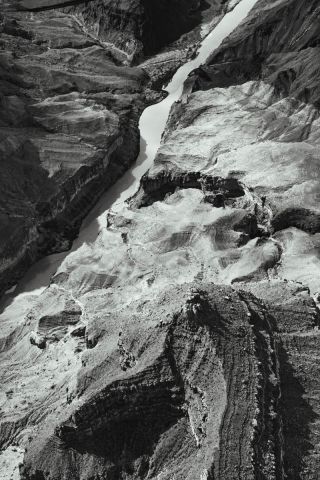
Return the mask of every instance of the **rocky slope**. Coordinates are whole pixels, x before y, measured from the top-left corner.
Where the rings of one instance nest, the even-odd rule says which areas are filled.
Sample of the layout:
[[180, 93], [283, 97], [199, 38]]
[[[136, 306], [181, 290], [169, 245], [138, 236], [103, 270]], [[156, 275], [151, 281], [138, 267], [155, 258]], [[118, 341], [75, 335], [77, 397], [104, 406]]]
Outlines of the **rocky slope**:
[[[118, 212], [106, 212], [106, 224], [93, 244], [85, 244], [67, 256], [43, 294], [19, 298], [2, 313], [0, 344], [1, 383], [0, 464], [8, 474], [24, 480], [160, 479], [165, 480], [318, 480], [320, 467], [319, 334], [319, 210], [318, 206], [319, 136], [318, 86], [320, 73], [315, 63], [319, 35], [317, 2], [297, 0], [258, 1], [248, 18], [187, 81], [183, 97], [173, 108], [155, 163], [142, 179], [138, 193]], [[140, 68], [128, 70], [140, 79]]]
[[0, 279], [1, 286], [18, 276], [41, 255], [68, 247], [75, 235], [81, 220], [101, 193], [119, 176], [137, 156], [139, 137], [137, 125], [140, 114], [147, 100], [143, 89], [147, 81], [147, 75], [139, 68], [126, 68], [116, 64], [108, 50], [83, 33], [82, 28], [73, 16], [53, 10], [45, 13], [22, 13], [12, 12], [2, 13], [1, 56], [1, 164], [1, 195], [0, 199], [1, 219], [1, 255], [2, 261]]
[[[197, 279], [225, 283], [233, 283], [234, 287], [252, 291], [256, 296], [272, 303], [271, 314], [276, 320], [281, 346], [277, 359], [280, 373], [281, 398], [276, 415], [282, 415], [282, 452], [281, 469], [274, 478], [268, 474], [262, 478], [316, 479], [319, 471], [318, 418], [319, 413], [318, 358], [318, 329], [304, 324], [302, 310], [297, 307], [297, 296], [304, 295], [304, 302], [316, 313], [318, 308], [311, 298], [318, 300], [320, 274], [319, 251], [319, 70], [317, 60], [319, 53], [319, 2], [284, 1], [268, 2], [259, 0], [244, 24], [233, 33], [200, 69], [190, 76], [182, 101], [175, 105], [159, 152], [153, 167], [142, 179], [140, 190], [130, 203], [144, 214], [151, 208], [161, 211], [159, 205], [163, 205], [163, 213], [157, 216], [158, 225], [163, 225], [171, 215], [168, 205], [183, 204], [179, 218], [189, 217], [189, 226], [175, 221], [169, 249], [177, 253], [182, 247], [196, 256], [186, 266], [190, 273], [194, 265], [198, 266]], [[209, 212], [216, 212], [219, 217], [212, 225]], [[289, 313], [288, 324], [284, 319], [283, 308]], [[199, 220], [202, 228], [201, 234], [196, 226]]]
[[[319, 317], [304, 291], [297, 292], [293, 303], [292, 292], [288, 291], [288, 307], [277, 304], [277, 298], [269, 305], [242, 291], [237, 292], [229, 287], [217, 287], [199, 282], [172, 288], [170, 292], [157, 293], [157, 301], [152, 294], [121, 306], [112, 292], [101, 288], [81, 296], [81, 308], [85, 325], [75, 328], [79, 309], [60, 285], [53, 283], [28, 315], [28, 322], [16, 333], [15, 347], [1, 353], [2, 364], [15, 362], [15, 370], [11, 371], [7, 399], [2, 408], [3, 418], [1, 434], [2, 447], [19, 438], [20, 447], [15, 454], [21, 459], [21, 444], [26, 446], [21, 475], [29, 479], [48, 478], [52, 479], [103, 478], [171, 478], [173, 473], [177, 479], [212, 478], [230, 479], [281, 478], [284, 454], [293, 456], [291, 439], [286, 437], [286, 428], [297, 406], [306, 421], [311, 415], [302, 398], [294, 372], [279, 360], [288, 353], [280, 338], [287, 338], [289, 342], [297, 328], [292, 322], [292, 311], [298, 316], [298, 328], [315, 341], [317, 336], [313, 329], [319, 322]], [[25, 332], [31, 329], [46, 337], [46, 346], [30, 341]], [[21, 361], [24, 365], [24, 387], [19, 386]], [[305, 446], [291, 467], [297, 471]], [[62, 322], [65, 330], [57, 329]], [[8, 378], [2, 377], [8, 386]]]
[[315, 59], [318, 54], [319, 32], [318, 23], [319, 7], [317, 2], [310, 2], [306, 8], [304, 2], [294, 1], [265, 2], [261, 0], [256, 5], [243, 26], [235, 31], [200, 69], [190, 76], [183, 101], [175, 105], [165, 134], [164, 141], [153, 167], [142, 180], [140, 191], [134, 200], [136, 206], [149, 205], [171, 193], [177, 188], [199, 188], [203, 193], [206, 201], [218, 206], [219, 202], [232, 207], [242, 205], [254, 216], [260, 229], [286, 251], [273, 274], [292, 280], [304, 281], [316, 294], [319, 281], [319, 264], [317, 258], [319, 223], [319, 110], [318, 98], [319, 72]]
[[[154, 52], [194, 26], [200, 18], [202, 6], [196, 2], [176, 1], [172, 12], [163, 2], [124, 1], [120, 3], [109, 1], [74, 2], [25, 0], [11, 3], [2, 2], [0, 18], [0, 66], [1, 70], [0, 125], [1, 184], [0, 201], [1, 256], [0, 279], [0, 292], [15, 282], [35, 260], [48, 253], [69, 248], [83, 218], [102, 193], [121, 175], [136, 158], [139, 150], [138, 121], [144, 106], [160, 97], [158, 93], [150, 89], [151, 83], [160, 86], [163, 78], [188, 54], [189, 39], [180, 51], [176, 46], [169, 60], [166, 56], [158, 60], [158, 66], [132, 67], [133, 57], [143, 55], [144, 45], [151, 45]], [[159, 36], [161, 32], [154, 29], [150, 16], [159, 17], [159, 8], [164, 22], [178, 9], [184, 13], [169, 38]], [[153, 41], [149, 38], [151, 34], [143, 31], [143, 24], [152, 27]], [[221, 11], [222, 2], [212, 2], [215, 12]], [[131, 48], [131, 43], [140, 46]]]
[[16, 0], [17, 9], [36, 12], [41, 10], [62, 7], [64, 11], [74, 15], [79, 19], [89, 33], [98, 38], [104, 43], [112, 45], [116, 49], [126, 52], [128, 56], [132, 58], [143, 55], [151, 55], [156, 53], [199, 25], [203, 17], [203, 12], [209, 9], [209, 17], [212, 21], [212, 16], [221, 14], [222, 8], [228, 4], [228, 0], [211, 0], [207, 2], [202, 0], [175, 0], [169, 5], [163, 0], [158, 1], [134, 0], [90, 0], [86, 3], [82, 0]]

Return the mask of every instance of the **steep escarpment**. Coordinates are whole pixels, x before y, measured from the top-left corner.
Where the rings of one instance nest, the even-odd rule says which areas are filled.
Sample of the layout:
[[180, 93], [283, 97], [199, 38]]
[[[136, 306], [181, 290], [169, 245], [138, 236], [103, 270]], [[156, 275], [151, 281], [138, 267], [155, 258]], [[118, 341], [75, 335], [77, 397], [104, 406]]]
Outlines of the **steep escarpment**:
[[[318, 426], [319, 405], [317, 360], [319, 315], [318, 311], [320, 270], [319, 255], [319, 107], [318, 98], [319, 70], [315, 61], [319, 52], [318, 2], [281, 1], [269, 3], [260, 0], [243, 24], [233, 33], [211, 57], [207, 63], [190, 76], [182, 99], [174, 105], [159, 151], [153, 166], [142, 179], [139, 192], [131, 200], [131, 207], [147, 219], [150, 209], [157, 213], [152, 216], [152, 226], [159, 222], [156, 232], [146, 243], [157, 260], [161, 258], [160, 276], [168, 267], [167, 282], [182, 282], [191, 275], [194, 281], [206, 280], [221, 283], [232, 283], [233, 287], [251, 291], [266, 303], [272, 318], [268, 324], [278, 341], [275, 362], [279, 377], [272, 381], [280, 390], [271, 416], [279, 419], [281, 446], [276, 447], [281, 459], [274, 478], [265, 472], [265, 478], [316, 479], [319, 471]], [[139, 228], [135, 213], [131, 218], [135, 229]], [[124, 223], [128, 231], [128, 246], [131, 239], [131, 227]], [[168, 235], [168, 226], [173, 218], [172, 231]], [[178, 216], [171, 215], [173, 204]], [[236, 222], [229, 221], [240, 214]], [[168, 263], [162, 263], [165, 254]], [[218, 215], [213, 222], [211, 215]]]
[[173, 2], [169, 5], [163, 1], [127, 0], [119, 2], [112, 0], [93, 0], [90, 2], [73, 7], [69, 10], [81, 18], [88, 29], [98, 36], [101, 40], [110, 42], [126, 52], [132, 58], [155, 54], [161, 49], [179, 38], [182, 34], [191, 30], [201, 22], [201, 10], [205, 7], [204, 3], [197, 0], [181, 0]]
[[67, 8], [66, 12], [72, 14], [79, 22], [87, 33], [95, 38], [104, 45], [112, 48], [113, 55], [125, 64], [138, 64], [151, 76], [150, 83], [154, 88], [159, 89], [171, 78], [173, 72], [190, 58], [195, 52], [200, 39], [213, 28], [230, 6], [230, 0], [176, 0], [172, 2], [148, 0], [92, 0], [88, 2], [79, 2]]
[[168, 5], [166, 1], [126, 0], [117, 1], [113, 0], [90, 0], [86, 2], [82, 0], [16, 0], [15, 5], [18, 10], [34, 12], [59, 8], [75, 16], [86, 32], [112, 48], [115, 54], [126, 57], [129, 62], [135, 59], [140, 59], [144, 56], [153, 55], [163, 48], [178, 40], [184, 35], [199, 27], [200, 23], [204, 19], [213, 24], [220, 15], [227, 10], [229, 4], [228, 0], [177, 0]]
[[[175, 1], [170, 7], [164, 2], [125, 1], [119, 2], [93, 0], [89, 2], [52, 0], [44, 1], [26, 0], [3, 4], [1, 15], [1, 56], [0, 141], [2, 186], [0, 198], [0, 227], [3, 232], [0, 242], [1, 259], [0, 278], [0, 293], [15, 283], [32, 263], [44, 255], [69, 248], [79, 229], [81, 221], [104, 191], [117, 180], [135, 159], [139, 151], [138, 121], [143, 109], [160, 98], [159, 90], [163, 82], [178, 65], [190, 55], [200, 37], [200, 27], [179, 43], [179, 39], [184, 32], [189, 32], [205, 17], [214, 23], [227, 7], [225, 2], [213, 0], [207, 4], [191, 1]], [[174, 40], [178, 42], [167, 51], [148, 59], [139, 67], [132, 67], [132, 62], [158, 51]], [[166, 28], [172, 21], [175, 28]]]
[[[306, 289], [282, 282], [250, 283], [250, 294], [246, 283], [235, 289], [210, 285], [199, 280], [169, 289], [149, 283], [148, 290], [139, 290], [134, 301], [124, 296], [126, 288], [100, 286], [73, 297], [61, 274], [21, 318], [20, 332], [16, 331], [15, 343], [2, 348], [1, 361], [4, 366], [14, 363], [15, 369], [3, 370], [1, 379], [6, 400], [2, 399], [1, 444], [4, 451], [0, 459], [10, 457], [13, 468], [20, 462], [21, 479], [49, 479], [108, 478], [171, 478], [173, 471], [177, 479], [211, 478], [228, 479], [283, 478], [284, 472], [291, 478], [298, 478], [303, 470], [311, 474], [300, 478], [317, 478], [312, 473], [317, 471], [317, 454], [311, 447], [318, 435], [316, 391], [319, 377], [315, 363], [310, 377], [305, 375], [305, 368], [310, 369], [317, 356], [317, 333], [319, 314]], [[35, 334], [45, 340], [45, 345], [35, 341]], [[9, 444], [18, 445], [13, 452]], [[24, 376], [19, 375], [23, 364]], [[78, 275], [79, 285], [84, 280]]]
[[[272, 212], [271, 231], [277, 232], [274, 237], [283, 244], [285, 252], [283, 266], [278, 270], [283, 277], [295, 280], [306, 280], [313, 292], [318, 291], [319, 268], [318, 261], [311, 255], [317, 247], [317, 234], [319, 230], [319, 208], [318, 204], [319, 190], [318, 174], [319, 168], [319, 73], [318, 64], [320, 35], [318, 25], [319, 3], [294, 1], [258, 2], [244, 25], [230, 37], [210, 59], [195, 81], [193, 89], [219, 87], [237, 84], [245, 86], [244, 81], [255, 80], [260, 89], [264, 87], [267, 93], [264, 98], [266, 108], [260, 106], [262, 123], [259, 134], [259, 148], [249, 147], [242, 149], [240, 163], [236, 159], [237, 167], [246, 172], [241, 178], [247, 185], [266, 197]], [[293, 259], [291, 250], [296, 252], [296, 258], [302, 257], [302, 270], [297, 271], [296, 264], [290, 265]], [[218, 164], [227, 173], [232, 171], [226, 166], [231, 164], [223, 158]], [[259, 170], [268, 180], [258, 178], [255, 170]], [[277, 111], [271, 116], [265, 115], [271, 107]], [[244, 155], [252, 155], [253, 162], [246, 162]], [[234, 163], [236, 157], [231, 153], [228, 158]], [[265, 120], [268, 132], [263, 132]], [[245, 165], [253, 164], [247, 169]], [[313, 258], [308, 262], [309, 255]]]
[[283, 471], [288, 479], [316, 479], [319, 471], [319, 454], [318, 445], [319, 425], [317, 420], [319, 416], [319, 372], [318, 363], [319, 343], [319, 311], [311, 297], [308, 289], [300, 284], [289, 283], [283, 284], [278, 281], [270, 282], [264, 282], [250, 286], [251, 291], [265, 301], [277, 326], [279, 342], [278, 349], [278, 364], [281, 396], [278, 403], [277, 413], [281, 415], [282, 429], [282, 441]]
[[148, 78], [141, 69], [117, 66], [107, 50], [85, 35], [73, 17], [56, 11], [33, 13], [20, 13], [5, 10], [2, 14], [1, 53], [1, 195], [0, 199], [1, 219], [1, 253], [2, 261], [0, 277], [1, 291], [4, 286], [20, 276], [27, 267], [42, 255], [69, 247], [78, 230], [81, 220], [104, 190], [113, 183], [136, 158], [139, 147], [138, 119], [148, 99], [148, 92], [143, 90]]

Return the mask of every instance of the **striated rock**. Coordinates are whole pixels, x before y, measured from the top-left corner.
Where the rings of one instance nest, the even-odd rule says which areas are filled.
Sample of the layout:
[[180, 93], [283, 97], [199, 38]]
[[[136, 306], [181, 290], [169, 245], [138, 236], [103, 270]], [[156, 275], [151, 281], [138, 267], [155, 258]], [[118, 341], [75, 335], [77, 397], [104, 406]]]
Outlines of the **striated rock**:
[[[91, 478], [93, 474], [98, 478], [156, 478], [160, 475], [169, 479], [173, 471], [177, 479], [196, 478], [200, 474], [206, 478], [233, 479], [278, 478], [283, 470], [293, 477], [299, 475], [302, 467], [316, 472], [316, 456], [305, 443], [307, 432], [303, 426], [314, 420], [318, 408], [314, 400], [317, 370], [314, 366], [314, 380], [310, 383], [300, 366], [297, 370], [297, 345], [307, 353], [302, 360], [307, 369], [315, 348], [319, 314], [306, 289], [281, 282], [264, 282], [239, 285], [239, 292], [224, 286], [218, 287], [197, 281], [159, 293], [152, 297], [145, 296], [127, 305], [111, 300], [116, 293], [103, 289], [80, 296], [86, 310], [86, 319], [89, 330], [98, 340], [93, 348], [82, 353], [81, 362], [77, 361], [79, 353], [69, 353], [68, 369], [62, 367], [71, 337], [57, 343], [31, 366], [22, 350], [23, 338], [10, 353], [17, 363], [24, 361], [24, 392], [29, 391], [35, 369], [50, 368], [50, 361], [59, 357], [58, 368], [48, 390], [43, 390], [43, 380], [39, 383], [37, 403], [24, 404], [26, 397], [20, 397], [18, 379], [11, 375], [12, 399], [6, 404], [1, 430], [4, 447], [19, 434], [20, 442], [27, 447], [20, 473], [22, 479]], [[318, 436], [318, 426], [316, 422], [310, 426], [310, 439]], [[13, 419], [10, 407], [13, 400], [18, 407], [14, 409], [20, 415]], [[123, 368], [124, 351], [131, 360], [130, 366]], [[23, 414], [28, 416], [28, 428], [24, 425]]]
[[[199, 40], [200, 33], [198, 25], [202, 17], [208, 15], [216, 19], [225, 7], [224, 2], [213, 0], [206, 6], [203, 2], [180, 0], [169, 8], [165, 2], [94, 0], [89, 2], [52, 0], [18, 0], [12, 3], [4, 2], [0, 18], [0, 155], [1, 159], [0, 228], [5, 234], [1, 236], [0, 251], [3, 261], [0, 271], [0, 292], [13, 285], [33, 262], [44, 255], [68, 249], [77, 234], [81, 221], [104, 191], [113, 184], [137, 157], [139, 150], [138, 121], [142, 111], [148, 103], [159, 100], [162, 83], [192, 52]], [[175, 40], [175, 45], [159, 56], [156, 69], [152, 59], [138, 67], [131, 66], [133, 61], [155, 53]], [[170, 23], [172, 28], [162, 28]], [[185, 38], [179, 39], [184, 32]]]
[[[307, 6], [302, 0], [258, 0], [242, 27], [234, 31], [218, 50], [211, 55], [204, 69], [209, 86], [225, 86], [236, 83], [243, 83], [258, 77], [273, 85], [277, 94], [293, 97], [303, 102], [311, 103], [318, 107], [319, 88], [317, 83], [318, 73], [316, 64], [318, 56], [319, 32], [317, 20], [319, 13], [319, 5], [316, 0], [310, 1]], [[201, 84], [201, 78], [197, 84]]]
[[204, 2], [196, 0], [179, 0], [172, 3], [169, 8], [165, 1], [127, 0], [118, 1], [112, 0], [93, 0], [73, 7], [68, 10], [81, 19], [87, 29], [104, 42], [109, 42], [127, 54], [130, 59], [138, 58], [144, 55], [153, 55], [161, 49], [179, 38], [182, 34], [191, 30], [201, 22], [201, 10], [205, 6]]
[[[245, 208], [255, 217], [258, 227], [252, 235], [261, 236], [274, 235], [283, 263], [274, 266], [271, 274], [297, 281], [306, 281], [313, 293], [317, 291], [320, 264], [315, 252], [319, 227], [319, 184], [318, 180], [319, 162], [319, 117], [317, 97], [318, 73], [316, 60], [319, 31], [317, 27], [318, 2], [309, 2], [308, 6], [298, 0], [270, 2], [259, 0], [247, 18], [222, 44], [211, 56], [206, 64], [191, 74], [186, 84], [183, 100], [174, 105], [155, 163], [142, 179], [139, 191], [131, 204], [140, 207], [162, 199], [177, 188], [202, 188], [207, 201], [218, 207], [228, 206]], [[209, 190], [203, 188], [201, 179], [212, 179]], [[237, 185], [242, 197], [229, 189], [230, 184]], [[297, 252], [302, 255], [296, 261]], [[302, 264], [297, 270], [297, 261]]]
[[[229, 193], [228, 183], [238, 184], [240, 189], [262, 206], [262, 197], [267, 199], [263, 207], [267, 216], [270, 208], [275, 218], [273, 222], [274, 228], [281, 222], [281, 214], [289, 222], [289, 209], [298, 217], [302, 202], [310, 212], [310, 220], [314, 214], [313, 227], [304, 226], [300, 221], [302, 229], [316, 231], [317, 191], [317, 181], [315, 177], [318, 161], [318, 147], [316, 137], [318, 126], [316, 110], [311, 106], [298, 103], [289, 99], [278, 100], [275, 96], [273, 89], [264, 82], [251, 82], [244, 85], [193, 93], [186, 103], [178, 104], [173, 111], [164, 140], [154, 165], [142, 181], [140, 196], [147, 194], [151, 188], [160, 193], [165, 187], [166, 193], [171, 189], [164, 184], [172, 184], [171, 192], [176, 186], [183, 187], [183, 178], [193, 178], [210, 177], [222, 179], [219, 184], [211, 189], [220, 191], [227, 198], [236, 196], [235, 192]], [[310, 134], [306, 139], [303, 133], [310, 122]], [[277, 173], [280, 161], [282, 176]], [[301, 216], [307, 218], [304, 211]]]
[[319, 309], [309, 294], [309, 290], [305, 287], [296, 283], [274, 281], [257, 284], [246, 284], [245, 288], [250, 290], [265, 301], [268, 310], [276, 322], [279, 340], [278, 361], [280, 380], [281, 397], [279, 401], [279, 410], [282, 420], [283, 444], [283, 469], [288, 478], [317, 479], [319, 460], [318, 447], [319, 425], [317, 421], [319, 414], [319, 368], [318, 355], [320, 343], [319, 334]]
[[142, 92], [148, 78], [141, 69], [116, 66], [107, 50], [86, 35], [72, 15], [53, 10], [48, 12], [30, 13], [2, 12], [1, 35], [2, 52], [0, 61], [1, 71], [0, 127], [1, 183], [0, 207], [1, 243], [0, 248], [3, 261], [0, 273], [0, 287], [19, 277], [31, 263], [44, 254], [69, 248], [78, 230], [81, 220], [104, 190], [113, 183], [135, 158], [139, 149], [138, 119], [146, 101], [146, 93]]
[[[153, 294], [170, 284], [181, 284], [198, 280], [214, 281], [220, 283], [233, 282], [240, 277], [257, 278], [267, 278], [268, 272], [280, 259], [281, 249], [276, 241], [267, 238], [261, 239], [257, 238], [258, 228], [247, 208], [235, 207], [215, 208], [205, 200], [204, 194], [199, 189], [183, 189], [169, 196], [165, 200], [137, 210], [126, 209], [112, 219], [107, 230], [102, 230], [94, 245], [84, 245], [66, 259], [57, 272], [57, 281], [62, 277], [64, 288], [83, 293], [103, 289], [110, 289], [116, 297], [115, 301], [123, 304], [130, 303], [132, 299], [148, 293]], [[126, 242], [122, 241], [125, 234]]]
[[[222, 0], [211, 0], [207, 2], [196, 0], [179, 0], [174, 2], [169, 7], [165, 1], [125, 0], [118, 2], [114, 0], [91, 0], [87, 2], [80, 0], [15, 0], [16, 9], [34, 12], [62, 7], [65, 11], [76, 16], [83, 26], [85, 30], [89, 35], [99, 39], [104, 44], [110, 46], [115, 55], [126, 56], [131, 60], [137, 56], [154, 54], [167, 45], [179, 39], [182, 35], [199, 26], [203, 16], [209, 18], [214, 24], [213, 15], [220, 15], [226, 2]], [[209, 8], [210, 15], [202, 13]]]
[[[279, 398], [278, 373], [274, 349], [277, 343], [260, 303], [245, 294], [237, 294], [227, 287], [214, 287], [203, 284], [197, 284], [174, 289], [151, 302], [138, 301], [122, 311], [113, 312], [108, 322], [103, 321], [103, 297], [87, 298], [88, 315], [101, 311], [92, 328], [103, 329], [96, 347], [86, 354], [84, 368], [79, 372], [76, 390], [76, 398], [60, 415], [48, 413], [47, 420], [36, 428], [37, 433], [28, 448], [22, 469], [22, 478], [30, 479], [39, 478], [90, 478], [94, 474], [98, 478], [156, 478], [160, 475], [169, 479], [174, 471], [176, 478], [193, 479], [200, 474], [209, 478], [256, 478], [266, 472], [274, 479], [280, 466], [281, 426], [277, 417], [272, 415]], [[128, 352], [135, 356], [135, 363], [128, 369], [122, 370], [119, 338]]]

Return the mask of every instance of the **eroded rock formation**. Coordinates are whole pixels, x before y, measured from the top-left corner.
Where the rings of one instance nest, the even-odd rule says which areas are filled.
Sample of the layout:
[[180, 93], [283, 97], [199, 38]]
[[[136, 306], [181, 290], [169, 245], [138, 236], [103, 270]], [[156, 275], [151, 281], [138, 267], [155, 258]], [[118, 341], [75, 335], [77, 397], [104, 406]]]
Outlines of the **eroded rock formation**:
[[[139, 191], [118, 211], [106, 211], [106, 223], [95, 242], [83, 244], [63, 260], [49, 286], [39, 295], [20, 297], [1, 314], [0, 347], [1, 418], [0, 423], [1, 465], [14, 465], [22, 480], [103, 480], [107, 479], [186, 480], [319, 480], [319, 378], [320, 317], [319, 308], [319, 113], [318, 90], [320, 74], [316, 65], [319, 41], [318, 2], [296, 0], [258, 1], [249, 16], [200, 69], [189, 76], [182, 99], [174, 105], [154, 164], [141, 181]], [[153, 84], [145, 68], [115, 65], [120, 58], [109, 60], [118, 90], [98, 93], [65, 92], [42, 98], [28, 109], [37, 120], [36, 139], [40, 123], [49, 137], [70, 138], [73, 134], [59, 116], [76, 118], [74, 127], [90, 137], [91, 145], [116, 139], [121, 129], [115, 118], [133, 114], [132, 132], [144, 101], [143, 86]], [[81, 47], [81, 58], [89, 48], [88, 62], [96, 62], [93, 70], [100, 67], [108, 39], [98, 25], [91, 41], [104, 43]], [[104, 106], [91, 124], [90, 109], [98, 97]], [[79, 5], [64, 5], [62, 16], [80, 14]], [[105, 121], [109, 127], [115, 122], [109, 137], [97, 128]], [[83, 19], [97, 3], [93, 0], [86, 5]], [[124, 92], [119, 88], [121, 75], [126, 77]], [[62, 178], [61, 168], [49, 178]], [[36, 55], [48, 58], [51, 48]], [[81, 117], [89, 110], [90, 123]], [[28, 159], [30, 142], [22, 157]], [[128, 103], [135, 98], [134, 113]], [[19, 126], [10, 126], [13, 137]], [[53, 160], [46, 168], [58, 168]], [[48, 78], [45, 88], [53, 88]], [[79, 81], [86, 77], [81, 69]], [[85, 191], [79, 184], [79, 195]]]
[[25, 269], [41, 255], [69, 247], [79, 227], [81, 220], [102, 192], [118, 178], [135, 158], [139, 147], [138, 119], [147, 100], [143, 89], [147, 81], [147, 76], [141, 69], [118, 66], [114, 62], [108, 50], [83, 33], [81, 26], [73, 16], [55, 10], [47, 12], [31, 13], [2, 12], [1, 93], [1, 164], [1, 254], [2, 260], [0, 282], [2, 289], [11, 277], [18, 278]]
[[[278, 478], [286, 448], [279, 402], [287, 401], [288, 392], [279, 390], [282, 381], [279, 359], [284, 354], [279, 331], [288, 336], [297, 328], [291, 324], [291, 312], [275, 303], [272, 307], [243, 291], [236, 292], [229, 287], [216, 287], [198, 282], [162, 294], [151, 302], [138, 300], [120, 309], [105, 300], [102, 290], [83, 296], [87, 325], [86, 341], [88, 348], [76, 365], [59, 358], [59, 369], [54, 372], [56, 385], [48, 392], [42, 380], [35, 398], [26, 404], [15, 388], [13, 375], [12, 401], [6, 404], [4, 414], [9, 415], [10, 407], [16, 409], [19, 417], [15, 419], [15, 436], [24, 426], [23, 418], [28, 417], [29, 432], [28, 445], [21, 476], [28, 479], [49, 478], [123, 478], [171, 478], [174, 471], [176, 478]], [[37, 355], [37, 364], [32, 357], [25, 358], [27, 389], [34, 393], [31, 387], [31, 370], [36, 368], [40, 377], [61, 352], [57, 343], [42, 355], [36, 347], [27, 347], [28, 355]], [[305, 333], [312, 332], [319, 319], [312, 303], [308, 309], [303, 305], [303, 291], [291, 306], [305, 325]], [[65, 335], [63, 355], [75, 347], [73, 336]], [[21, 336], [15, 355], [17, 363], [27, 339]], [[7, 424], [2, 431], [2, 445], [9, 441], [11, 431]], [[48, 303], [50, 290], [58, 288], [52, 285], [46, 293]], [[34, 406], [41, 404], [40, 413]]]
[[[191, 1], [175, 1], [172, 12], [164, 2], [108, 1], [75, 2], [26, 0], [14, 2], [2, 2], [0, 18], [1, 48], [0, 146], [1, 164], [0, 224], [1, 232], [0, 250], [2, 259], [0, 271], [0, 291], [13, 284], [36, 259], [49, 253], [68, 249], [78, 230], [82, 219], [103, 192], [118, 179], [138, 155], [139, 147], [138, 119], [146, 105], [160, 98], [159, 92], [150, 89], [152, 84], [161, 87], [163, 79], [189, 55], [193, 37], [186, 39], [181, 49], [177, 46], [170, 52], [159, 57], [154, 65], [152, 58], [141, 67], [133, 67], [132, 62], [137, 55], [142, 61], [144, 53], [156, 52], [199, 23], [204, 5]], [[175, 29], [167, 29], [169, 37], [160, 34], [162, 30], [161, 23], [174, 19]], [[222, 2], [212, 2], [210, 12], [221, 13]], [[177, 23], [176, 8], [182, 13]], [[154, 25], [156, 17], [159, 21], [157, 30]], [[146, 45], [150, 46], [150, 52], [144, 51]], [[193, 41], [199, 38], [195, 33]]]
[[[319, 7], [317, 2], [306, 4], [297, 0], [270, 2], [257, 2], [246, 20], [221, 46], [209, 59], [207, 63], [191, 75], [186, 85], [184, 99], [173, 108], [162, 145], [153, 167], [143, 179], [140, 190], [132, 202], [139, 207], [151, 203], [178, 188], [201, 188], [208, 198], [208, 188], [201, 187], [201, 179], [211, 178], [211, 202], [221, 202], [221, 194], [225, 206], [239, 205], [239, 200], [270, 236], [286, 250], [276, 274], [281, 273], [281, 277], [295, 281], [305, 281], [314, 294], [319, 290], [319, 263], [315, 254], [318, 244], [319, 220], [319, 114], [318, 95], [319, 73], [315, 59], [318, 53], [319, 33], [318, 23]], [[236, 192], [230, 193], [230, 185], [237, 185], [244, 193], [241, 198]], [[197, 179], [193, 184], [185, 179]]]

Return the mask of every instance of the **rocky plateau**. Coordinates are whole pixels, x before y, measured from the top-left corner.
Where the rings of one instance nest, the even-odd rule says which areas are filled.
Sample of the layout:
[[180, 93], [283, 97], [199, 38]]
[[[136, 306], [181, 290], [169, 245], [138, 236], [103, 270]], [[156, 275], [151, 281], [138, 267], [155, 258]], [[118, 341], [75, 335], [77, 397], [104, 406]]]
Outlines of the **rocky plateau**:
[[[173, 104], [157, 154], [134, 194], [124, 203], [106, 208], [97, 238], [79, 244], [60, 261], [46, 289], [18, 295], [5, 304], [0, 315], [0, 479], [10, 480], [320, 480], [320, 211], [319, 207], [320, 123], [320, 6], [317, 0], [257, 0], [247, 17], [211, 52], [206, 62], [188, 75], [181, 98]], [[139, 118], [146, 107], [166, 97], [160, 86], [194, 53], [201, 37], [242, 2], [213, 1], [71, 0], [18, 0], [1, 4], [0, 153], [1, 184], [0, 197], [0, 287], [3, 291], [14, 284], [39, 257], [70, 248], [88, 211], [132, 164], [139, 153]]]

